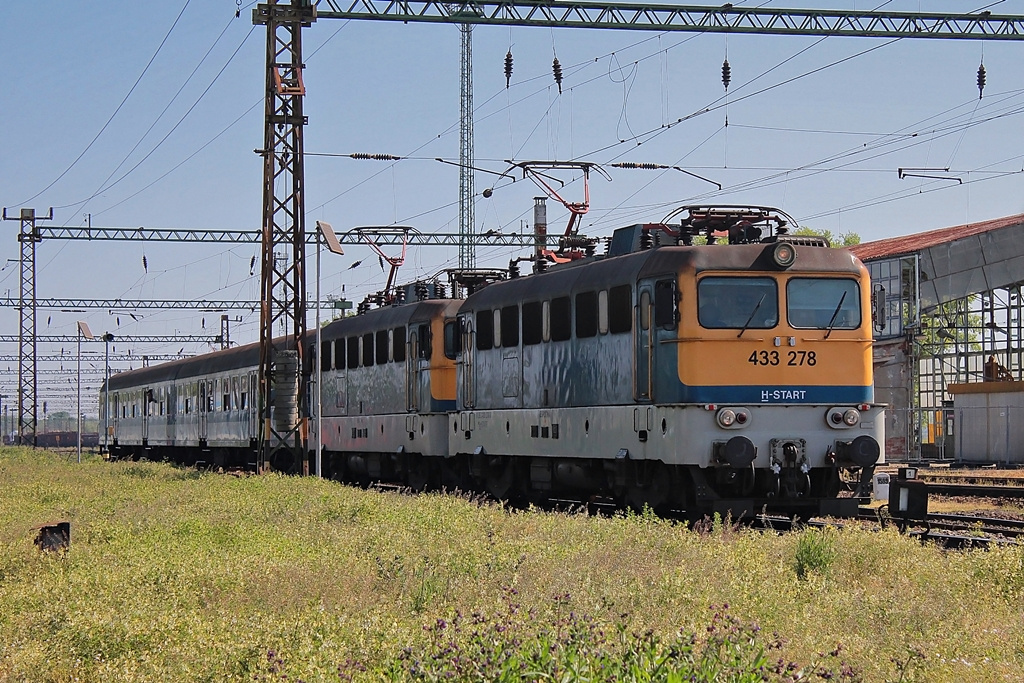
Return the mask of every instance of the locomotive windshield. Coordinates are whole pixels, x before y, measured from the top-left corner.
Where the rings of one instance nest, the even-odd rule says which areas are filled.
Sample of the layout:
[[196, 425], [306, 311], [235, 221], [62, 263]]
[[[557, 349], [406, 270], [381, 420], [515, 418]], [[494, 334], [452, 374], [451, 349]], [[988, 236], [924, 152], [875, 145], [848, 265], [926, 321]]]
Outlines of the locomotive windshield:
[[778, 293], [776, 280], [769, 278], [733, 277], [705, 277], [698, 284], [698, 320], [703, 327], [711, 329], [733, 328], [738, 329], [763, 329], [775, 327], [778, 322]]
[[791, 278], [787, 284], [788, 321], [793, 328], [822, 329], [857, 329], [861, 323], [860, 299], [858, 283], [850, 279], [822, 278]]

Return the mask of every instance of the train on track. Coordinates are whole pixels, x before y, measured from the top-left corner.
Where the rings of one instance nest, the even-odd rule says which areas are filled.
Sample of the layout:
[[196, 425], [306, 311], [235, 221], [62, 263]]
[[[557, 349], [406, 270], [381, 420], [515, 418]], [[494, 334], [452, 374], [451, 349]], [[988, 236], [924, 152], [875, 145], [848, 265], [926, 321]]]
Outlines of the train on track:
[[[320, 442], [321, 475], [343, 481], [397, 483], [418, 490], [443, 487], [486, 492], [503, 500], [610, 499], [625, 505], [700, 514], [729, 511], [736, 517], [770, 511], [802, 515], [855, 515], [876, 465], [884, 462], [884, 411], [872, 398], [872, 291], [866, 269], [848, 250], [829, 248], [822, 239], [789, 234], [792, 218], [767, 207], [685, 207], [661, 223], [620, 227], [599, 256], [571, 241], [557, 252], [537, 247], [531, 274], [519, 276], [518, 265], [470, 281], [465, 298], [440, 297], [437, 282], [411, 284], [321, 328], [320, 346], [311, 332], [303, 348], [313, 414], [319, 399], [323, 432], [309, 436], [312, 449]], [[100, 406], [108, 406], [110, 456], [241, 467], [255, 465], [261, 423], [257, 379], [260, 348], [255, 344], [113, 375], [102, 391]]]

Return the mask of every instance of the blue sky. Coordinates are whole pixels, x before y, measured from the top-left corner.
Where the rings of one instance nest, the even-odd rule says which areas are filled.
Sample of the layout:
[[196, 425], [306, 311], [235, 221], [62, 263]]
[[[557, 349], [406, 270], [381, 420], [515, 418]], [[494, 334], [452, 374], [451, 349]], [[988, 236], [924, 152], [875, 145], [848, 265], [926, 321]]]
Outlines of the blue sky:
[[[477, 165], [501, 172], [505, 159], [581, 159], [602, 164], [627, 161], [677, 165], [723, 184], [723, 190], [677, 172], [610, 170], [614, 180], [591, 179], [592, 208], [581, 231], [601, 238], [623, 224], [657, 221], [678, 205], [697, 201], [778, 205], [806, 225], [873, 240], [1024, 212], [1021, 134], [1024, 92], [1020, 42], [817, 38], [479, 27], [474, 30], [475, 133]], [[9, 2], [0, 53], [7, 67], [0, 202], [12, 214], [23, 206], [54, 210], [54, 225], [92, 225], [256, 229], [260, 221], [262, 120], [265, 31], [251, 24], [251, 2], [235, 19], [236, 0], [83, 3], [57, 1], [39, 5]], [[388, 153], [412, 158], [393, 164], [320, 156], [306, 158], [307, 221], [328, 220], [339, 231], [360, 225], [408, 224], [426, 232], [458, 232], [458, 169], [432, 159], [458, 160], [459, 32], [455, 26], [320, 20], [304, 33], [307, 153]], [[150, 243], [74, 243], [54, 241], [38, 245], [38, 297], [255, 299], [259, 280], [248, 268], [257, 245], [185, 245]], [[85, 318], [95, 332], [131, 334], [215, 334], [218, 315], [189, 312], [79, 313], [40, 310], [39, 334], [74, 334], [75, 319]], [[382, 287], [387, 277], [367, 247], [351, 247], [345, 257], [324, 256], [323, 291], [357, 299]], [[537, 188], [522, 180], [498, 183], [492, 197], [476, 204], [478, 230], [518, 231], [529, 217]], [[411, 250], [398, 280], [425, 277], [458, 263], [457, 249], [427, 247]], [[892, 1], [885, 10], [974, 11], [986, 3]], [[772, 1], [768, 6], [870, 9], [884, 3]], [[898, 177], [900, 167], [949, 168], [954, 181]], [[504, 267], [517, 250], [478, 249], [478, 265]], [[6, 222], [1, 259], [18, 258], [17, 222]], [[232, 330], [237, 341], [256, 340], [259, 316], [247, 315]], [[16, 263], [0, 270], [0, 294], [18, 296]], [[17, 312], [5, 308], [0, 313], [4, 334], [17, 334]], [[987, 5], [996, 14], [1024, 14], [1024, 2]], [[567, 173], [566, 197], [576, 202], [583, 196], [579, 179]], [[564, 68], [561, 96], [550, 73], [555, 55]], [[508, 90], [502, 60], [510, 48], [516, 63]], [[549, 203], [549, 224], [559, 230], [566, 211]], [[988, 76], [980, 101], [975, 76], [983, 59]], [[726, 56], [733, 70], [728, 95], [720, 78]], [[181, 345], [149, 346], [134, 353], [176, 352]], [[493, 184], [492, 176], [478, 175], [477, 192]]]

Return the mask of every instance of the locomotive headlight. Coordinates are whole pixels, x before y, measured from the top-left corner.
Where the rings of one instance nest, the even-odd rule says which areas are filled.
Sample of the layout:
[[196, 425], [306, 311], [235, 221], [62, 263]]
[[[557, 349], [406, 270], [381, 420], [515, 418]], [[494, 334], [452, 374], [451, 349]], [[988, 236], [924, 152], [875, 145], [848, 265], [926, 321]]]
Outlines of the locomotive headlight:
[[848, 409], [843, 414], [843, 422], [848, 426], [852, 427], [857, 425], [860, 421], [860, 416], [859, 412], [855, 409]]
[[781, 242], [774, 247], [772, 255], [773, 260], [777, 266], [784, 269], [792, 266], [796, 258], [796, 251], [792, 244]]
[[723, 409], [718, 413], [717, 420], [720, 426], [725, 427], [730, 427], [736, 422], [736, 413], [730, 409]]

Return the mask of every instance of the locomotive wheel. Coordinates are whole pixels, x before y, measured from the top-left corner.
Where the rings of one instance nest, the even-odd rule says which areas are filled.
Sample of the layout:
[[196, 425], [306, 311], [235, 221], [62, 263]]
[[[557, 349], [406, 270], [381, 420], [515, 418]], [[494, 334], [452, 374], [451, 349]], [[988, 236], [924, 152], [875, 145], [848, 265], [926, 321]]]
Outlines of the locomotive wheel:
[[672, 489], [671, 483], [672, 477], [668, 469], [662, 463], [637, 463], [626, 492], [626, 504], [640, 512], [645, 505], [654, 510], [662, 509], [669, 505]]
[[428, 489], [431, 485], [434, 479], [434, 468], [433, 464], [429, 459], [422, 457], [412, 457], [407, 459], [406, 482], [411, 489], [416, 492], [422, 492]]
[[485, 480], [485, 490], [496, 499], [503, 500], [507, 498], [515, 483], [515, 468], [511, 459], [504, 457], [495, 457], [490, 460], [486, 469]]

